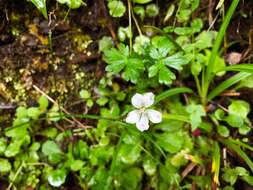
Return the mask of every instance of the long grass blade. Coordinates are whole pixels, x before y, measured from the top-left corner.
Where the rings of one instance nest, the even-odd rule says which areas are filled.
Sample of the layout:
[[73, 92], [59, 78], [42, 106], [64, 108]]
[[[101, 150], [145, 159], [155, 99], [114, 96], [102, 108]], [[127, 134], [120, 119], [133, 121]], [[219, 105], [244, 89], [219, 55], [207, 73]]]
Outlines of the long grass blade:
[[229, 9], [224, 19], [220, 29], [218, 33], [217, 38], [212, 49], [211, 55], [208, 62], [208, 66], [207, 67], [206, 72], [203, 76], [202, 81], [204, 81], [203, 94], [203, 98], [206, 98], [206, 94], [207, 95], [210, 82], [211, 80], [212, 82], [212, 77], [214, 76], [213, 69], [214, 71], [215, 61], [216, 57], [221, 43], [223, 39], [223, 37], [230, 21], [233, 14], [239, 2], [239, 0], [233, 0]]
[[239, 146], [235, 145], [230, 139], [222, 140], [224, 139], [219, 139], [220, 142], [226, 145], [230, 148], [234, 150], [239, 156], [243, 158], [243, 159], [247, 164], [250, 168], [253, 173], [253, 162], [251, 160], [244, 151], [241, 150]]
[[239, 72], [241, 73], [238, 73], [232, 77], [228, 79], [223, 82], [210, 92], [210, 93], [207, 98], [209, 100], [213, 99], [215, 97], [228, 88], [245, 78], [251, 75], [251, 73]]
[[238, 71], [242, 72], [253, 73], [253, 64], [240, 64], [238, 65], [233, 65], [225, 67], [220, 71]]
[[192, 93], [193, 91], [189, 88], [173, 88], [175, 89], [171, 89], [164, 92], [160, 94], [155, 97], [154, 105], [161, 101], [162, 100], [170, 96], [171, 96], [181, 93]]

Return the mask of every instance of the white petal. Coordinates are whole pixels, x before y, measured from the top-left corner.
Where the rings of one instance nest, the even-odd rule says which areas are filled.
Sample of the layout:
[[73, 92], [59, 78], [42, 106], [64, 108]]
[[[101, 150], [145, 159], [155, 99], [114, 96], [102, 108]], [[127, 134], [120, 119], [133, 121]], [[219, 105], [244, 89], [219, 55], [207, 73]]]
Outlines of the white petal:
[[151, 109], [150, 109], [148, 110], [147, 111], [148, 117], [151, 122], [156, 123], [160, 123], [162, 120], [162, 114], [159, 112], [155, 110]]
[[154, 95], [151, 91], [150, 93], [147, 93], [143, 95], [143, 99], [145, 108], [150, 107], [154, 102]]
[[136, 110], [129, 112], [126, 119], [126, 122], [129, 123], [133, 124], [139, 121], [140, 119], [140, 113]]
[[148, 118], [146, 114], [142, 114], [141, 118], [136, 124], [137, 128], [141, 131], [143, 131], [148, 130], [149, 126], [148, 122], [149, 122]]
[[138, 93], [134, 95], [131, 100], [133, 106], [137, 108], [140, 108], [144, 106], [144, 99], [143, 95], [142, 95]]

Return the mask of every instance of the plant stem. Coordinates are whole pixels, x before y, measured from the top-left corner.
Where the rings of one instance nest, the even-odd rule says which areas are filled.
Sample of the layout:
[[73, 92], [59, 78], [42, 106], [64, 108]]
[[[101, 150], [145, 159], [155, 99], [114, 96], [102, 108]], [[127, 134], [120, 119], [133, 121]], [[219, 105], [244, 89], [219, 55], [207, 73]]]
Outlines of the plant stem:
[[128, 0], [128, 9], [129, 23], [130, 34], [131, 34], [129, 38], [130, 53], [131, 56], [132, 50], [132, 35], [133, 37], [132, 32], [132, 27], [131, 12], [131, 4], [130, 0]]
[[131, 11], [132, 13], [132, 17], [134, 21], [136, 26], [142, 42], [143, 35], [137, 20], [134, 14], [133, 10]]
[[195, 74], [194, 76], [195, 82], [196, 83], [199, 96], [201, 97], [202, 92], [201, 91], [200, 83], [198, 78]]
[[13, 185], [14, 182], [22, 170], [23, 166], [23, 162], [22, 162], [15, 175], [13, 178], [13, 181], [11, 182], [6, 190], [10, 190]]

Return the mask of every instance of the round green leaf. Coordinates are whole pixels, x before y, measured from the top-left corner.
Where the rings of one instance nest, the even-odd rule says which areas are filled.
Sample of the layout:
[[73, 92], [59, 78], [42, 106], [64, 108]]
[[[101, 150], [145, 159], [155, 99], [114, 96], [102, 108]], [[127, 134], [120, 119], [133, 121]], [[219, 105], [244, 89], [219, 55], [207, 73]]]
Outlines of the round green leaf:
[[[83, 90], [83, 88], [79, 93], [80, 97], [84, 99], [86, 99], [90, 98], [90, 94], [87, 90]], [[105, 35], [105, 37], [106, 37], [106, 36]]]
[[75, 160], [71, 165], [71, 170], [73, 171], [77, 171], [81, 170], [85, 163], [84, 161], [80, 160]]
[[227, 127], [222, 125], [220, 125], [216, 128], [218, 128], [218, 132], [221, 136], [226, 137], [228, 137], [230, 132], [228, 128], [227, 130]]
[[125, 6], [122, 2], [122, 1], [113, 0], [109, 2], [108, 5], [109, 11], [111, 16], [114, 17], [119, 17], [123, 16], [126, 10]]
[[147, 5], [146, 10], [146, 14], [147, 12], [148, 17], [156, 17], [159, 13], [159, 7], [155, 4], [151, 4]]
[[57, 153], [62, 153], [62, 152], [58, 145], [53, 141], [49, 141], [45, 142], [42, 146], [42, 151], [45, 155], [49, 156], [50, 154]]
[[4, 159], [0, 158], [0, 173], [6, 173], [10, 171], [11, 171], [12, 166], [11, 165], [7, 159]]
[[[103, 36], [103, 38], [99, 40], [98, 45], [99, 43], [99, 51], [102, 51], [103, 52], [113, 47], [114, 47], [114, 42], [111, 36]], [[86, 93], [89, 91], [85, 92], [84, 96], [85, 94], [86, 96], [84, 97], [82, 96], [81, 93], [83, 90], [80, 92], [80, 94], [81, 98], [89, 98], [90, 96], [87, 97], [88, 94], [90, 93]]]
[[59, 187], [65, 182], [66, 176], [66, 172], [63, 170], [57, 169], [59, 170], [55, 170], [51, 171], [48, 177], [48, 181], [50, 184], [51, 185], [55, 187]]

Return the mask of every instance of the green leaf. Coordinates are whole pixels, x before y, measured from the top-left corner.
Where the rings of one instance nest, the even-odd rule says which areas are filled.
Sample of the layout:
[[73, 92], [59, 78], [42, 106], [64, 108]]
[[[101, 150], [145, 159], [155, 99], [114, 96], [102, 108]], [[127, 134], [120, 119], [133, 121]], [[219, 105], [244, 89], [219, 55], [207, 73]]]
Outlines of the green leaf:
[[162, 66], [164, 67], [161, 67], [159, 74], [159, 83], [164, 84], [168, 86], [170, 86], [172, 84], [172, 80], [175, 80], [176, 78], [175, 74], [169, 70], [166, 66]]
[[179, 35], [187, 35], [192, 33], [192, 28], [188, 27], [176, 27], [174, 30], [175, 33]]
[[45, 96], [41, 96], [39, 100], [38, 101], [40, 109], [44, 111], [45, 110], [47, 109], [49, 102], [48, 104], [48, 100]]
[[3, 173], [1, 174], [6, 173], [7, 173], [11, 171], [12, 167], [10, 162], [6, 159], [0, 158], [0, 173]]
[[250, 76], [242, 80], [241, 80], [240, 84], [236, 87], [236, 89], [244, 87], [253, 88], [253, 75], [250, 75]]
[[46, 19], [48, 19], [46, 7], [46, 1], [44, 0], [31, 0], [32, 2], [43, 15]]
[[127, 80], [128, 82], [129, 80], [133, 83], [136, 84], [140, 75], [144, 69], [144, 65], [141, 59], [135, 58], [129, 58], [127, 64], [125, 68], [125, 72], [123, 74], [123, 78]]
[[95, 102], [99, 105], [102, 106], [103, 106], [110, 100], [106, 97], [102, 97], [100, 98]]
[[135, 3], [144, 4], [151, 2], [153, 0], [131, 0]]
[[226, 137], [228, 137], [230, 133], [229, 129], [227, 129], [227, 127], [222, 125], [218, 125], [217, 128], [218, 128], [218, 132], [221, 136]]
[[245, 125], [243, 125], [239, 127], [239, 133], [242, 135], [247, 135], [251, 130], [251, 128]]
[[4, 152], [7, 146], [7, 140], [4, 138], [0, 138], [0, 154], [1, 156]]
[[60, 162], [64, 157], [64, 154], [62, 153], [52, 153], [48, 155], [48, 159], [51, 164], [56, 164]]
[[48, 180], [49, 184], [53, 186], [54, 187], [60, 187], [65, 181], [67, 175], [65, 171], [63, 170], [58, 169], [56, 170], [51, 171], [48, 177]]
[[35, 107], [31, 107], [27, 109], [27, 112], [28, 116], [32, 118], [33, 119], [38, 119], [39, 115], [40, 117], [41, 111], [40, 112], [39, 108]]
[[173, 4], [171, 4], [167, 11], [166, 15], [163, 21], [165, 23], [170, 19], [173, 14], [175, 9], [175, 5]]
[[212, 47], [213, 43], [212, 44], [213, 38], [213, 36], [212, 31], [203, 31], [196, 37], [195, 41], [196, 39], [195, 45], [197, 48], [201, 50]]
[[165, 150], [171, 153], [175, 153], [179, 151], [181, 148], [184, 142], [184, 140], [182, 132], [178, 131], [180, 132], [166, 133], [159, 134], [157, 133], [153, 135], [157, 138], [157, 143]]
[[26, 118], [28, 114], [27, 113], [27, 109], [24, 107], [18, 107], [16, 111], [16, 114], [17, 118], [21, 118], [19, 119], [23, 118]]
[[128, 164], [134, 164], [140, 156], [141, 150], [142, 149], [138, 146], [133, 144], [123, 144], [120, 149], [118, 153], [118, 157], [123, 163]]
[[125, 70], [122, 77], [128, 81], [129, 79], [131, 82], [136, 83], [140, 75], [143, 71], [144, 70], [144, 66], [142, 60], [135, 55], [129, 55], [129, 48], [123, 44], [120, 44], [120, 51], [119, 51], [114, 48], [105, 52], [105, 60], [108, 64], [107, 68], [106, 66], [106, 71], [113, 72], [113, 74], [117, 74], [118, 73], [125, 68]]
[[248, 114], [250, 110], [250, 105], [246, 101], [238, 100], [233, 100], [231, 104], [228, 107], [228, 113], [232, 115], [234, 115], [240, 117], [244, 119], [246, 119]]
[[135, 38], [133, 47], [134, 51], [140, 54], [141, 54], [141, 47], [145, 44], [149, 44], [150, 42], [150, 41], [149, 37], [148, 37], [144, 35], [140, 36], [138, 36]]
[[45, 142], [42, 146], [42, 150], [43, 154], [47, 155], [48, 157], [50, 154], [57, 153], [62, 153], [61, 149], [59, 147], [54, 141], [49, 140]]
[[242, 176], [241, 179], [248, 183], [249, 185], [253, 186], [253, 177], [248, 175], [244, 175], [246, 176]]
[[199, 126], [202, 120], [201, 118], [202, 116], [206, 116], [206, 114], [205, 110], [202, 105], [197, 105], [191, 104], [193, 105], [188, 105], [186, 109], [186, 111], [190, 114], [190, 118], [192, 130], [193, 131]]
[[92, 107], [94, 103], [92, 99], [88, 99], [86, 103], [86, 104], [90, 109]]
[[84, 161], [80, 160], [75, 160], [71, 165], [71, 170], [73, 171], [77, 171], [81, 170], [85, 163]]
[[44, 136], [49, 137], [47, 138], [52, 138], [56, 137], [56, 136], [58, 132], [56, 128], [52, 127], [49, 128], [41, 132], [43, 133], [40, 133]]
[[147, 5], [146, 9], [146, 13], [148, 16], [149, 17], [156, 17], [159, 13], [159, 7], [155, 4], [151, 4]]
[[114, 47], [114, 42], [111, 36], [103, 36], [103, 38], [99, 40], [98, 45], [99, 43], [99, 51], [101, 52], [105, 52], [105, 51]]
[[18, 140], [14, 140], [14, 142], [11, 142], [7, 147], [5, 151], [5, 156], [8, 157], [13, 157], [17, 155], [20, 151], [20, 147], [21, 147], [24, 141], [24, 139], [20, 139]]
[[226, 186], [221, 190], [234, 190], [234, 188], [230, 186]]
[[84, 99], [86, 99], [90, 98], [90, 94], [87, 90], [83, 90], [83, 88], [79, 93], [80, 97]]
[[83, 4], [84, 4], [82, 0], [58, 0], [56, 1], [62, 4], [66, 4], [65, 3], [70, 7], [68, 8], [74, 9], [78, 8]]
[[185, 158], [185, 154], [189, 151], [185, 150], [181, 150], [181, 151], [175, 154], [171, 159], [171, 164], [176, 167], [178, 167], [178, 168], [187, 164], [188, 162], [189, 161]]
[[193, 34], [194, 33], [200, 32], [203, 27], [203, 23], [201, 19], [199, 18], [195, 19], [191, 22], [191, 29], [193, 30]]
[[149, 157], [145, 157], [143, 161], [143, 165], [142, 165], [146, 174], [150, 176], [154, 175], [156, 173], [156, 169], [157, 165], [154, 161], [154, 160]]
[[138, 185], [138, 181], [139, 182], [141, 181], [140, 176], [142, 179], [142, 170], [138, 168], [130, 168], [130, 169], [123, 171], [123, 174], [119, 176], [119, 180], [121, 185], [122, 183], [122, 187], [127, 190], [137, 189]]
[[[223, 59], [218, 56], [216, 56], [214, 65], [215, 65], [214, 68], [212, 72], [216, 75], [220, 77], [224, 75], [225, 73], [226, 72], [220, 70], [223, 70], [224, 67], [225, 69], [226, 65], [224, 59]], [[210, 57], [211, 53], [209, 50], [205, 50], [206, 57], [207, 63], [206, 61], [206, 65], [208, 65], [208, 61]]]
[[112, 0], [113, 1], [109, 1], [108, 6], [110, 15], [113, 17], [122, 17], [124, 14], [126, 10], [126, 8], [122, 1]]
[[143, 6], [140, 6], [138, 5], [133, 7], [135, 8], [133, 9], [135, 14], [139, 15], [142, 21], [144, 19], [145, 15], [145, 11]]

